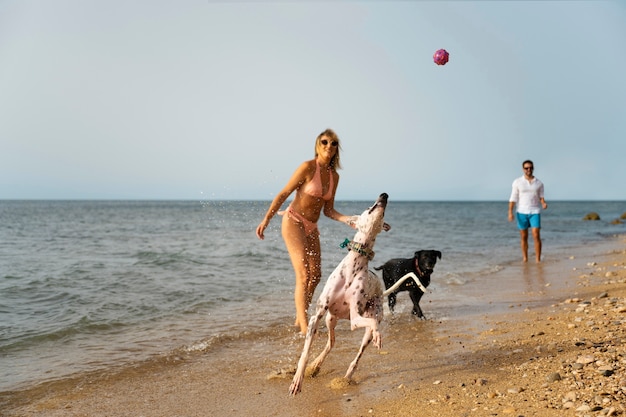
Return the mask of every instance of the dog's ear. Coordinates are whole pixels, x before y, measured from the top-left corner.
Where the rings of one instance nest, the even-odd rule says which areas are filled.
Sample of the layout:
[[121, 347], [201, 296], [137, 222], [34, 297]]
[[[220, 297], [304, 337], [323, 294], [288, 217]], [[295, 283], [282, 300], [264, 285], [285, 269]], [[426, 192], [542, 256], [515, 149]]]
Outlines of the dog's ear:
[[414, 258], [418, 258], [423, 251], [421, 250], [417, 251], [414, 254]]
[[434, 251], [438, 258], [441, 259], [442, 255], [443, 254], [439, 251]]

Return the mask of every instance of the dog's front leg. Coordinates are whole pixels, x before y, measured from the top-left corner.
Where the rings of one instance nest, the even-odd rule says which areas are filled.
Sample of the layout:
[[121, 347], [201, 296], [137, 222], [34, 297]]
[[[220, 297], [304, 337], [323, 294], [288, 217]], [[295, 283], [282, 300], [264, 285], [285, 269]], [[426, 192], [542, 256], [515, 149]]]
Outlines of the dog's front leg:
[[372, 332], [375, 346], [380, 349], [382, 345], [380, 334], [378, 331], [378, 321], [374, 318], [363, 317], [363, 316], [359, 314], [357, 310], [353, 307], [350, 312], [351, 330], [354, 330], [360, 327], [368, 329]]
[[425, 320], [426, 318], [424, 315], [422, 310], [419, 304], [423, 294], [424, 294], [421, 290], [417, 289], [414, 289], [410, 291], [409, 290], [409, 294], [413, 304], [413, 307], [412, 314], [418, 316], [420, 319]]

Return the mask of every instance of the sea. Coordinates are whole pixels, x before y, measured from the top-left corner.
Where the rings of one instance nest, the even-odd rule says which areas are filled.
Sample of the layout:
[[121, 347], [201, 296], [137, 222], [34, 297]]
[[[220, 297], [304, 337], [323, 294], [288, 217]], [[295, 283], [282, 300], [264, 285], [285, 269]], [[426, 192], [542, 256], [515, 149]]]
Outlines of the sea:
[[[0, 393], [24, 389], [43, 383], [109, 368], [123, 367], [180, 352], [204, 351], [240, 339], [260, 340], [278, 332], [294, 332], [293, 270], [280, 233], [280, 219], [274, 217], [261, 242], [254, 233], [270, 203], [265, 201], [0, 201]], [[506, 307], [517, 294], [539, 292], [549, 283], [542, 282], [541, 270], [531, 266], [522, 270], [518, 230], [507, 218], [508, 202], [446, 202], [394, 201], [391, 195], [385, 216], [392, 229], [378, 236], [371, 266], [378, 266], [392, 258], [411, 257], [416, 250], [433, 249], [443, 252], [421, 305], [427, 317], [441, 320]], [[542, 215], [543, 265], [550, 265], [602, 251], [605, 245], [626, 232], [626, 225], [615, 221], [626, 211], [626, 201], [553, 201]], [[355, 234], [347, 225], [322, 217], [319, 222], [321, 237], [323, 277], [316, 294], [346, 252], [339, 244]], [[345, 214], [359, 214], [373, 204], [376, 196], [370, 201], [336, 201], [335, 208]], [[399, 294], [397, 314], [410, 314], [410, 299]], [[599, 213], [600, 221], [583, 221], [589, 211]], [[534, 258], [531, 238], [530, 259]]]

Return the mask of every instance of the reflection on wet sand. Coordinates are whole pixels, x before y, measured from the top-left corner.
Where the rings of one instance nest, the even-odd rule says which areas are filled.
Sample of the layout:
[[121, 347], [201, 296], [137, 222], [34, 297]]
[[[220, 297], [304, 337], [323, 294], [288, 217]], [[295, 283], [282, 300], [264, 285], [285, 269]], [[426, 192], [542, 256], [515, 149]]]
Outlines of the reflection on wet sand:
[[524, 280], [526, 293], [544, 293], [546, 288], [546, 282], [545, 278], [544, 267], [542, 263], [534, 264], [524, 263], [522, 267], [522, 275]]

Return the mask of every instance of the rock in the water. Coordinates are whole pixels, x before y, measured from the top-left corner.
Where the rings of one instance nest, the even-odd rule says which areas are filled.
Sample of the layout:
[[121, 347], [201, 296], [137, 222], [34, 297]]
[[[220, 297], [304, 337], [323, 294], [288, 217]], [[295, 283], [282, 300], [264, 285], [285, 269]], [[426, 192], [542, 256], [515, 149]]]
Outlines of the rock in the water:
[[590, 212], [583, 217], [583, 220], [600, 220], [600, 217], [598, 213], [594, 212]]

